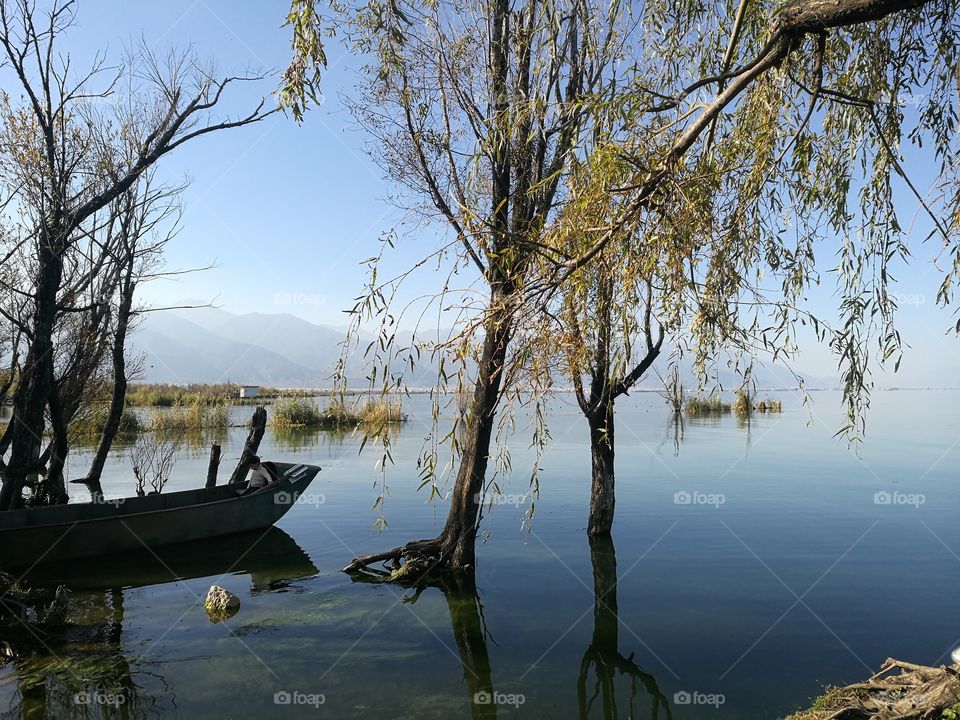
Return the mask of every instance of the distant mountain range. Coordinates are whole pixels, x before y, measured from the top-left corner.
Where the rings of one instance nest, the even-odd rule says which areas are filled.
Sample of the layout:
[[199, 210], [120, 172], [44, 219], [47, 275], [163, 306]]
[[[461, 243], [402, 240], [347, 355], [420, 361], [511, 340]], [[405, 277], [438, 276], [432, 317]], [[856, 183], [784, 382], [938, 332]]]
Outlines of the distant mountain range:
[[[278, 387], [330, 388], [332, 375], [340, 358], [345, 328], [318, 325], [289, 314], [236, 314], [214, 307], [149, 313], [131, 336], [132, 352], [143, 359], [143, 371], [139, 381], [178, 384], [227, 382]], [[786, 369], [774, 365], [754, 368], [754, 377], [758, 386], [764, 388], [787, 388], [797, 383]], [[352, 385], [363, 384], [368, 369], [363, 366], [363, 350], [372, 339], [367, 333], [359, 337], [359, 349], [347, 362], [347, 378]], [[407, 379], [408, 387], [430, 387], [436, 383], [437, 368], [424, 357]], [[717, 374], [725, 387], [735, 388], [740, 383], [733, 372], [723, 368]], [[807, 376], [807, 387], [835, 387], [837, 379]], [[661, 388], [661, 383], [655, 373], [649, 373], [638, 386], [642, 389]]]
[[[133, 353], [144, 359], [142, 381], [173, 384], [233, 382], [243, 384], [313, 388], [328, 387], [340, 356], [345, 330], [317, 325], [289, 314], [268, 314], [256, 313], [239, 315], [215, 308], [199, 308], [190, 310], [149, 313], [133, 334], [131, 341]], [[361, 380], [364, 374], [359, 360], [355, 359], [348, 370], [352, 380]]]

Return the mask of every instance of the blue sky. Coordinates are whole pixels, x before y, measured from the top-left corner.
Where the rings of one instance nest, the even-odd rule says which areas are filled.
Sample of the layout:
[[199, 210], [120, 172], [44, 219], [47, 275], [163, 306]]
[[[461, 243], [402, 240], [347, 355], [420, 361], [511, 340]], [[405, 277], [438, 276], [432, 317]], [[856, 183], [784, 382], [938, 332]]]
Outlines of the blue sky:
[[[324, 107], [312, 112], [301, 127], [279, 113], [254, 126], [204, 136], [161, 161], [159, 173], [174, 182], [187, 176], [191, 182], [184, 198], [183, 230], [168, 248], [167, 261], [172, 270], [216, 264], [214, 269], [146, 287], [144, 296], [154, 303], [175, 304], [186, 300], [212, 300], [233, 312], [289, 312], [319, 323], [345, 324], [343, 309], [361, 288], [366, 273], [358, 263], [378, 251], [380, 234], [400, 219], [397, 210], [385, 201], [388, 194], [379, 169], [365, 155], [361, 141], [336, 95], [353, 83], [347, 57], [332, 48]], [[285, 14], [285, 2], [237, 2], [178, 0], [161, 3], [80, 0], [76, 27], [70, 31], [69, 44], [78, 59], [108, 42], [111, 57], [118, 58], [126, 45], [137, 42], [142, 34], [147, 44], [159, 51], [192, 44], [201, 59], [213, 58], [221, 74], [240, 74], [250, 70], [282, 69], [289, 60], [289, 32], [280, 26]], [[235, 89], [229, 100], [231, 113], [252, 109], [261, 95], [272, 93], [277, 83], [274, 78]]]
[[[380, 235], [402, 219], [402, 213], [388, 202], [389, 190], [378, 167], [365, 155], [362, 131], [354, 127], [339, 95], [351, 93], [362, 61], [333, 44], [329, 49], [330, 66], [324, 80], [325, 104], [309, 113], [301, 127], [279, 113], [252, 127], [210, 135], [186, 146], [162, 161], [159, 173], [174, 182], [188, 176], [191, 182], [184, 198], [183, 230], [167, 249], [168, 269], [185, 269], [217, 263], [213, 269], [154, 284], [143, 291], [145, 300], [162, 306], [190, 301], [212, 301], [230, 312], [288, 312], [317, 323], [345, 325], [343, 312], [362, 289], [366, 273], [360, 261], [378, 252]], [[106, 45], [113, 60], [141, 37], [158, 51], [192, 44], [200, 58], [212, 58], [223, 75], [252, 70], [281, 70], [289, 60], [289, 32], [280, 26], [289, 5], [283, 0], [232, 2], [221, 0], [168, 0], [163, 3], [80, 0], [76, 24], [66, 40], [77, 67]], [[930, 262], [941, 246], [936, 238], [921, 246], [928, 225], [920, 220], [911, 247], [916, 261], [896, 274], [902, 303], [900, 323], [904, 338], [911, 345], [898, 378], [884, 377], [881, 385], [960, 385], [960, 341], [945, 332], [954, 320], [952, 314], [936, 308], [934, 300], [941, 277]], [[384, 270], [400, 269], [439, 245], [440, 239], [429, 231], [403, 237]], [[808, 345], [797, 367], [817, 376], [835, 374], [836, 363], [825, 350]], [[276, 89], [275, 78], [235, 91], [228, 108], [238, 111], [251, 108], [259, 97]], [[831, 275], [824, 273], [824, 287], [810, 296], [813, 307], [822, 312], [835, 305]], [[423, 273], [413, 289], [431, 290], [431, 273]], [[911, 218], [915, 203], [904, 193], [903, 219]], [[924, 188], [924, 158], [911, 158]], [[832, 262], [829, 251], [821, 253], [824, 267]]]

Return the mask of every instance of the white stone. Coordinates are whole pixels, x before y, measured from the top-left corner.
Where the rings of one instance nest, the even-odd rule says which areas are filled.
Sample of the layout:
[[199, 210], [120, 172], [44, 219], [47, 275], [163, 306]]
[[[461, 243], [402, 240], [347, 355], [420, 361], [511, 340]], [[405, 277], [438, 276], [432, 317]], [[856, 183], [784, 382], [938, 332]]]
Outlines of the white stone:
[[240, 606], [240, 601], [239, 597], [227, 590], [214, 584], [209, 590], [204, 603], [204, 607], [211, 619], [218, 621], [228, 618], [237, 612]]

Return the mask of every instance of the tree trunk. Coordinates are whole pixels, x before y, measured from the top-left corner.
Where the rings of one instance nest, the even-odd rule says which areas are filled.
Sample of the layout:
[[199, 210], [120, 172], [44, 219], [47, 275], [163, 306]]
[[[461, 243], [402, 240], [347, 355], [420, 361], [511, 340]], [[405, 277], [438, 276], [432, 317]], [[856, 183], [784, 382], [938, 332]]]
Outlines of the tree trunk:
[[613, 398], [603, 400], [595, 410], [587, 416], [590, 432], [592, 468], [592, 482], [587, 532], [591, 536], [608, 536], [611, 532], [615, 509], [615, 478], [614, 459], [615, 451], [614, 420], [614, 405]]
[[348, 572], [357, 571], [376, 562], [399, 558], [424, 560], [420, 574], [425, 575], [435, 571], [469, 571], [475, 566], [475, 541], [491, 442], [507, 353], [512, 331], [512, 321], [505, 295], [495, 291], [491, 299], [491, 311], [485, 324], [483, 348], [477, 371], [477, 376], [460, 464], [445, 525], [438, 538], [412, 542], [385, 552], [355, 558], [344, 570]]
[[[7, 400], [9, 391], [16, 379], [19, 357], [19, 340], [15, 340], [11, 350], [11, 358], [9, 371], [5, 378], [0, 385], [0, 405], [5, 404]], [[1, 457], [4, 452], [0, 452]]]
[[233, 472], [229, 481], [230, 485], [244, 482], [249, 469], [250, 458], [256, 455], [266, 427], [267, 413], [264, 406], [258, 406], [253, 414], [250, 428], [239, 463]]
[[47, 466], [44, 478], [39, 482], [37, 491], [38, 501], [43, 504], [65, 504], [70, 500], [66, 491], [64, 473], [66, 459], [69, 452], [69, 439], [63, 409], [56, 388], [51, 393], [49, 404], [53, 434], [52, 450]]
[[119, 430], [125, 405], [125, 398], [128, 386], [125, 357], [125, 347], [132, 307], [135, 286], [132, 280], [132, 257], [126, 272], [125, 282], [118, 311], [116, 328], [111, 352], [114, 381], [110, 407], [97, 450], [87, 475], [83, 482], [87, 485], [94, 499], [102, 498], [101, 476], [112, 445]]
[[511, 331], [511, 323], [504, 310], [497, 310], [487, 324], [481, 359], [479, 365], [466, 441], [453, 493], [446, 523], [440, 537], [442, 558], [445, 565], [453, 569], [467, 569], [475, 566], [475, 543], [485, 477], [489, 459], [490, 447]]
[[62, 281], [63, 261], [57, 250], [51, 246], [50, 232], [43, 243], [34, 304], [34, 315], [31, 341], [14, 398], [14, 405], [12, 418], [11, 456], [5, 472], [0, 497], [0, 510], [15, 509], [23, 506], [22, 493], [28, 473], [36, 464], [45, 427], [44, 411], [54, 386], [53, 334], [57, 311], [57, 297]]
[[219, 443], [212, 443], [211, 448], [205, 486], [207, 488], [216, 487], [218, 471], [221, 455], [221, 447]]

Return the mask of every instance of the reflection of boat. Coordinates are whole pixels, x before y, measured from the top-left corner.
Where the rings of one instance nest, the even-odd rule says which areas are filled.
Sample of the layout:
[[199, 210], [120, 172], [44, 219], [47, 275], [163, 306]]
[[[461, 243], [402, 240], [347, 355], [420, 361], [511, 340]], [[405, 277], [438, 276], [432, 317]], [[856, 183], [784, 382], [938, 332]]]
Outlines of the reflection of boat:
[[289, 535], [276, 526], [265, 529], [167, 546], [154, 550], [144, 550], [111, 555], [110, 562], [92, 569], [87, 563], [64, 562], [42, 564], [31, 570], [24, 579], [25, 584], [33, 586], [53, 586], [64, 584], [72, 590], [139, 587], [179, 580], [230, 574], [250, 574], [254, 590], [266, 590], [286, 581], [312, 576], [320, 572], [309, 557]]
[[298, 464], [270, 463], [270, 467], [281, 480], [277, 484], [248, 494], [238, 494], [237, 484], [101, 502], [22, 509], [0, 513], [0, 567], [25, 567], [44, 563], [156, 548], [183, 542], [223, 536], [270, 527], [286, 513], [319, 472], [320, 467]]
[[145, 653], [124, 642], [124, 588], [153, 586], [178, 580], [233, 574], [250, 574], [255, 592], [284, 588], [288, 582], [314, 575], [319, 571], [304, 551], [282, 529], [272, 527], [262, 530], [168, 546], [156, 550], [112, 555], [108, 563], [70, 562], [44, 564], [30, 571], [22, 581], [31, 588], [54, 587], [64, 583], [70, 588], [71, 622], [41, 635], [20, 621], [0, 629], [14, 655], [10, 661], [13, 671], [0, 680], [17, 686], [9, 707], [0, 710], [0, 718], [96, 717], [82, 698], [115, 698], [117, 703], [100, 706], [100, 717], [151, 718], [166, 715], [179, 716], [172, 680], [163, 676], [163, 665], [150, 658], [150, 647]]

